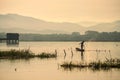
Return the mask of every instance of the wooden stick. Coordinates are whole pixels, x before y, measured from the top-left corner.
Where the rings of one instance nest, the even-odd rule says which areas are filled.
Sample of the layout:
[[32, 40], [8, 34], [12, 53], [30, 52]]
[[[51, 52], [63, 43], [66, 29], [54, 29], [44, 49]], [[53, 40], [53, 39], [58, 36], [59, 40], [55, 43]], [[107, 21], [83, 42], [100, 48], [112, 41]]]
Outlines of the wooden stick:
[[64, 48], [64, 60], [66, 57], [66, 52]]

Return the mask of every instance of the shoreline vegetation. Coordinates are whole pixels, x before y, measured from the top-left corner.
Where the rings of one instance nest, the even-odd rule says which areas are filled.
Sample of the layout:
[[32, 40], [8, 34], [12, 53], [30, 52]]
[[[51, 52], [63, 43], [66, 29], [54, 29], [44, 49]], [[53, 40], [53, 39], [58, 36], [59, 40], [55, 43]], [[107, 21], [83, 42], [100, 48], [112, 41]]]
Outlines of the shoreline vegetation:
[[65, 69], [70, 69], [70, 70], [74, 68], [80, 68], [78, 69], [85, 68], [90, 68], [96, 70], [102, 70], [100, 69], [105, 70], [107, 70], [113, 68], [115, 68], [120, 69], [120, 59], [111, 59], [113, 58], [109, 59], [105, 58], [107, 59], [104, 61], [99, 61], [101, 60], [97, 61], [91, 62], [87, 64], [88, 63], [73, 63], [72, 61], [70, 62], [65, 62], [62, 64], [60, 66]]
[[[119, 37], [120, 33], [120, 32], [115, 31], [113, 32], [103, 32], [91, 31], [87, 31], [83, 34], [80, 34], [80, 32], [73, 32], [69, 34], [65, 33], [67, 34], [64, 34], [60, 33], [62, 34], [58, 33], [52, 34], [47, 34], [33, 33], [19, 33], [20, 37], [19, 35], [20, 41], [96, 41], [101, 42], [99, 41], [106, 42], [114, 42], [112, 41], [116, 42], [120, 42], [120, 35]], [[0, 33], [0, 38], [6, 38], [6, 33]]]
[[39, 54], [35, 55], [35, 53], [33, 53], [28, 49], [27, 49], [23, 50], [25, 49], [19, 50], [12, 49], [8, 51], [0, 51], [0, 59], [24, 59], [37, 58], [42, 58], [40, 59], [47, 58], [57, 58], [57, 53], [49, 53], [43, 52]]

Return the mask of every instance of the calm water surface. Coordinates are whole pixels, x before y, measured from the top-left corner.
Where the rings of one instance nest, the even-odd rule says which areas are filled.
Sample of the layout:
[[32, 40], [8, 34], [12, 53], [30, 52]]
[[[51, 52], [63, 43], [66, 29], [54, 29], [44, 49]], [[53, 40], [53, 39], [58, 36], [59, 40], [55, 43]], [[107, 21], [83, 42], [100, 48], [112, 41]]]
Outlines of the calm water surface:
[[[61, 64], [64, 62], [69, 62], [71, 61], [75, 63], [79, 63], [83, 60], [81, 60], [81, 56], [79, 52], [76, 52], [75, 48], [78, 47], [79, 47], [79, 42], [20, 42], [19, 46], [8, 46], [4, 43], [0, 43], [0, 50], [19, 49], [26, 49], [30, 48], [32, 52], [33, 52], [36, 54], [43, 52], [47, 52], [54, 53], [56, 49], [58, 54], [58, 55], [57, 59], [43, 59], [35, 58], [27, 60], [14, 60], [0, 59], [0, 80], [34, 80], [32, 79], [39, 80], [89, 80], [120, 80], [120, 71], [119, 69], [101, 70], [94, 70], [86, 68], [80, 69], [76, 69], [76, 68], [69, 70], [71, 69], [64, 69], [59, 66]], [[85, 48], [86, 50], [84, 54], [84, 62], [88, 63], [92, 61], [101, 60], [105, 60], [105, 58], [120, 58], [120, 42], [86, 42], [85, 44]], [[66, 52], [66, 57], [64, 57], [64, 48]], [[73, 52], [73, 57], [70, 56], [72, 56], [71, 49]], [[15, 70], [16, 67], [16, 72]]]

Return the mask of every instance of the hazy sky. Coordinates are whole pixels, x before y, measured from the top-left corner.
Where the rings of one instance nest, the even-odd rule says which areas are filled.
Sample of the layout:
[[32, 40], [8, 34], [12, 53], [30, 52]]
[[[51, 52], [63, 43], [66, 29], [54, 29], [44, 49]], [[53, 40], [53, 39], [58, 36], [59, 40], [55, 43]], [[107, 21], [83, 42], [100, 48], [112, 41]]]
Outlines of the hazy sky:
[[29, 16], [45, 20], [47, 21], [62, 22], [66, 21], [67, 22], [74, 22], [87, 21], [104, 22], [110, 22], [116, 20], [120, 20], [120, 0], [0, 0], [0, 14], [13, 13], [14, 13], [22, 15]]

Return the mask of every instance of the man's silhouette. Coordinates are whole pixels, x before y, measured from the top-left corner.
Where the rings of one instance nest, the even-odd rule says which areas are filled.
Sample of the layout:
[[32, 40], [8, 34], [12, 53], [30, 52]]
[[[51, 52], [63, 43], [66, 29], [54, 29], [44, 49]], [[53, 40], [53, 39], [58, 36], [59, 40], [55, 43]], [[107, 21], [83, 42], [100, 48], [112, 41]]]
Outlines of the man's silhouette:
[[85, 50], [83, 49], [84, 47], [84, 42], [86, 41], [83, 41], [79, 44], [81, 44], [81, 50]]

